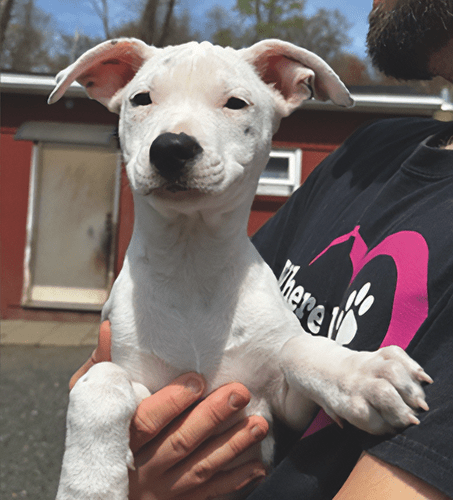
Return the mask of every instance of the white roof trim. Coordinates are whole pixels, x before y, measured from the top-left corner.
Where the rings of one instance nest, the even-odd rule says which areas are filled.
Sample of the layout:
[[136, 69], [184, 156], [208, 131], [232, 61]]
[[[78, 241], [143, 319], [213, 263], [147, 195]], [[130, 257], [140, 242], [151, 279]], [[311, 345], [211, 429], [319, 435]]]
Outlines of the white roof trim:
[[[20, 93], [24, 93], [45, 95], [49, 95], [56, 85], [56, 80], [54, 76], [41, 75], [36, 75], [1, 73], [0, 76], [0, 85], [2, 92]], [[65, 95], [72, 97], [88, 97], [83, 87], [76, 82], [73, 82]]]
[[350, 108], [343, 108], [336, 106], [330, 102], [322, 102], [313, 100], [307, 101], [302, 106], [307, 109], [332, 110], [347, 112], [373, 112], [392, 113], [404, 115], [412, 114], [432, 116], [434, 113], [442, 111], [453, 112], [453, 104], [438, 96], [408, 95], [378, 94], [351, 94], [356, 104]]
[[[435, 112], [444, 111], [453, 112], [453, 105], [441, 97], [433, 96], [401, 95], [385, 94], [351, 94], [355, 101], [355, 106], [351, 108], [344, 108], [336, 106], [330, 102], [322, 102], [314, 100], [307, 101], [302, 105], [306, 109], [351, 112], [377, 112], [401, 114], [424, 114], [431, 117]], [[55, 77], [48, 75], [36, 75], [0, 73], [0, 85], [3, 92], [38, 94], [49, 95], [55, 86]], [[81, 85], [75, 82], [71, 84], [66, 94], [69, 97], [88, 97]]]

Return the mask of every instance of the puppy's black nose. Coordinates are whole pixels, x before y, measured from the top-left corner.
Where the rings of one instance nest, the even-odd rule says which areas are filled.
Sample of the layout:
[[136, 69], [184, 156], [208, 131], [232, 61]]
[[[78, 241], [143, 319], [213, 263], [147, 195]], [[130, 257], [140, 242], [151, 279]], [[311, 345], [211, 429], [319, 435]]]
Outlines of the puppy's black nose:
[[184, 133], [177, 134], [171, 133], [164, 133], [157, 137], [153, 142], [150, 149], [150, 160], [162, 176], [168, 180], [176, 180], [181, 174], [188, 161], [193, 159], [204, 150], [202, 148], [194, 138]]

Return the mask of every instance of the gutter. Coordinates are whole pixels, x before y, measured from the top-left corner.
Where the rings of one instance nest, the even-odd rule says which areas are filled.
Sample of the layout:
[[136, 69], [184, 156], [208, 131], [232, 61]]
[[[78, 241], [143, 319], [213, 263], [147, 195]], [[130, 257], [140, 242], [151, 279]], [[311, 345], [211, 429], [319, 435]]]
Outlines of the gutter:
[[[2, 93], [14, 93], [38, 95], [49, 95], [55, 86], [56, 81], [54, 76], [46, 75], [32, 75], [24, 74], [2, 73], [0, 75], [0, 88]], [[66, 92], [67, 97], [88, 97], [81, 85], [76, 82], [73, 82]]]
[[[303, 109], [312, 110], [351, 112], [394, 113], [400, 115], [418, 115], [431, 116], [436, 115], [453, 116], [453, 104], [439, 96], [376, 94], [361, 94], [351, 94], [355, 102], [355, 106], [351, 108], [345, 108], [339, 107], [330, 102], [322, 102], [314, 100], [306, 101], [303, 105]], [[55, 77], [50, 75], [40, 75], [5, 73], [0, 73], [0, 87], [3, 93], [19, 93], [45, 95], [49, 95], [55, 86]], [[88, 98], [82, 86], [74, 81], [66, 92], [66, 97], [73, 97]]]

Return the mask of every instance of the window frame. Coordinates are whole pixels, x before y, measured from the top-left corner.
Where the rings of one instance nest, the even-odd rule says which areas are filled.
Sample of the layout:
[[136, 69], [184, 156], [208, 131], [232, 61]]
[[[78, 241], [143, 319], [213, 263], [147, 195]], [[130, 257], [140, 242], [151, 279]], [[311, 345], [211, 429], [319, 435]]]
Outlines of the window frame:
[[285, 196], [289, 196], [300, 186], [302, 175], [302, 150], [298, 148], [291, 149], [287, 148], [273, 148], [270, 153], [270, 159], [275, 158], [288, 158], [288, 174], [287, 178], [281, 179], [266, 177], [264, 171], [260, 178], [256, 195]]

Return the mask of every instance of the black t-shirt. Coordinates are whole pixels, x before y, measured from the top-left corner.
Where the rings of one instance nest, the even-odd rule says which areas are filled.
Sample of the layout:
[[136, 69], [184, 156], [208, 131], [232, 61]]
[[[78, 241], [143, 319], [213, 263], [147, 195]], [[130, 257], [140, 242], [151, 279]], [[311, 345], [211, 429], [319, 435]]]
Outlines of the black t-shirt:
[[376, 122], [358, 131], [318, 167], [278, 213], [253, 238], [254, 243], [279, 280], [282, 293], [300, 320], [302, 328], [311, 334], [327, 336], [354, 350], [377, 350], [380, 346], [398, 345], [423, 366], [435, 382], [425, 389], [430, 411], [419, 415], [422, 424], [410, 427], [392, 438], [372, 437], [348, 425], [342, 430], [334, 424], [326, 425], [323, 415], [318, 416], [310, 435], [300, 440], [267, 481], [250, 496], [250, 500], [298, 498], [309, 500], [332, 498], [346, 479], [363, 450], [391, 464], [401, 467], [453, 497], [453, 152], [437, 147], [453, 135], [453, 124], [418, 118], [404, 118]]

